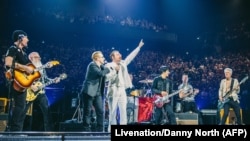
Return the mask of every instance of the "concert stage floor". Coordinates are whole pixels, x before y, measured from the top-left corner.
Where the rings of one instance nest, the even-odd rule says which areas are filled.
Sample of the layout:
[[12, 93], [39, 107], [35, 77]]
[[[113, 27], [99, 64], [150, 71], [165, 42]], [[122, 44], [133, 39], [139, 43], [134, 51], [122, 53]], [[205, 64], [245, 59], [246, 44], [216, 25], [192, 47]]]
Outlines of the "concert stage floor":
[[1, 133], [0, 134], [0, 141], [79, 141], [77, 140], [86, 141], [109, 141], [111, 140], [111, 136], [110, 133], [106, 132], [3, 132]]

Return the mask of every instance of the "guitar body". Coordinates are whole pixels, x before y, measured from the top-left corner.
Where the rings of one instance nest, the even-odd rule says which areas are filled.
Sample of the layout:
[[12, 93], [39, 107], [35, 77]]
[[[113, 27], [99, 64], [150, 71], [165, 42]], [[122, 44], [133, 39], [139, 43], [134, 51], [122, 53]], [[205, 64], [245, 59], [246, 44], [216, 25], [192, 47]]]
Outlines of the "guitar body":
[[[153, 96], [155, 106], [159, 108], [163, 107], [164, 104], [169, 102], [170, 101], [166, 95], [163, 99], [163, 96], [156, 94]], [[165, 99], [167, 100], [164, 100]]]
[[34, 92], [31, 88], [30, 86], [27, 90], [26, 102], [27, 100], [27, 102], [34, 101], [36, 99], [39, 94], [43, 94], [45, 93], [44, 88], [49, 85], [53, 83], [56, 83], [56, 80], [62, 80], [67, 78], [67, 74], [64, 73], [62, 74], [58, 77], [51, 80], [44, 84], [42, 82], [38, 81], [32, 84], [34, 85], [34, 86], [38, 88], [38, 90]]
[[[41, 77], [41, 75], [39, 71], [36, 71], [32, 74], [27, 74], [25, 71], [16, 69], [14, 71], [14, 81], [13, 88], [18, 91], [22, 92], [26, 90], [25, 89], [29, 87], [34, 81]], [[5, 75], [8, 80], [12, 80], [12, 76], [11, 71], [7, 71], [5, 74]], [[35, 69], [35, 66], [32, 64], [28, 64], [26, 65], [32, 68]]]
[[[28, 74], [23, 71], [19, 70], [14, 70], [15, 80], [20, 87], [27, 88], [36, 80], [41, 77], [41, 75], [39, 71], [36, 71], [32, 74]], [[29, 64], [26, 66], [33, 67], [31, 68], [35, 69], [35, 66], [33, 64]]]
[[159, 94], [154, 94], [153, 98], [155, 106], [159, 108], [161, 108], [165, 103], [169, 103], [170, 102], [169, 98], [171, 98], [171, 97], [176, 95], [179, 94], [179, 91], [180, 93], [181, 89], [165, 96], [163, 96]]
[[23, 92], [27, 89], [26, 88], [20, 87], [20, 85], [15, 81], [14, 80], [13, 87], [14, 89], [19, 92]]
[[[39, 71], [40, 70], [44, 68], [50, 68], [55, 65], [57, 65], [60, 63], [57, 61], [51, 61], [42, 66], [37, 68], [31, 63], [25, 65], [31, 67], [34, 71], [34, 73], [30, 74], [28, 74], [23, 70], [14, 69], [13, 71], [14, 75], [14, 83], [13, 86], [15, 90], [22, 92], [26, 89], [31, 86], [33, 82], [41, 77], [41, 75]], [[10, 68], [7, 72], [6, 70], [5, 76], [10, 82], [11, 80], [12, 82], [13, 78]]]
[[226, 99], [223, 101], [218, 100], [218, 103], [217, 108], [220, 109], [221, 109], [225, 106], [223, 105], [229, 101], [229, 99]]
[[[33, 101], [37, 98], [37, 97], [39, 94], [43, 94], [44, 92], [44, 90], [42, 89], [35, 92], [30, 88], [28, 88], [27, 91], [26, 101], [30, 101], [28, 102]], [[40, 82], [36, 82], [34, 85], [37, 87], [41, 87], [44, 85]]]

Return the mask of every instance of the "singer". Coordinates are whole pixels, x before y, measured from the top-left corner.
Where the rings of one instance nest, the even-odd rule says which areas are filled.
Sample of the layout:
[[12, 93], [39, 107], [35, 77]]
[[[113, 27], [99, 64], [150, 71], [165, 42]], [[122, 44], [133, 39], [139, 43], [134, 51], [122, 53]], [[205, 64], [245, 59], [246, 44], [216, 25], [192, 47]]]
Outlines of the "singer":
[[[117, 51], [116, 50], [111, 52], [110, 57], [112, 60], [112, 62], [106, 64], [105, 66], [106, 66], [110, 69], [110, 73], [106, 75], [107, 80], [108, 82], [107, 95], [109, 110], [109, 121], [108, 132], [112, 131], [111, 130], [111, 125], [117, 125], [118, 123], [119, 122], [120, 125], [126, 125], [127, 123], [127, 98], [126, 89], [128, 88], [132, 88], [132, 83], [129, 75], [127, 66], [137, 55], [144, 44], [143, 40], [141, 40], [139, 44], [125, 59], [126, 60], [122, 60], [122, 55]], [[119, 120], [117, 123], [117, 108], [119, 108], [120, 118], [120, 122]]]
[[8, 125], [6, 129], [8, 131], [22, 131], [23, 129], [23, 123], [25, 118], [26, 112], [25, 113], [26, 97], [26, 89], [22, 89], [20, 90], [13, 80], [15, 76], [14, 75], [14, 70], [17, 69], [22, 70], [26, 72], [29, 74], [33, 73], [33, 68], [30, 67], [25, 64], [29, 64], [29, 60], [24, 50], [23, 50], [28, 44], [29, 40], [26, 33], [24, 31], [20, 30], [15, 30], [12, 35], [12, 39], [15, 45], [11, 45], [7, 51], [5, 59], [5, 65], [6, 71], [11, 71], [12, 75], [12, 79], [10, 80], [9, 87], [9, 94], [8, 96], [10, 100], [11, 98], [10, 105], [12, 108], [12, 98], [14, 99], [15, 107], [14, 105], [12, 111], [10, 107], [9, 112], [9, 114]]
[[[110, 72], [108, 68], [103, 65], [105, 61], [105, 59], [102, 52], [100, 51], [96, 51], [92, 53], [92, 60], [89, 64], [87, 68], [85, 79], [83, 83], [83, 86], [81, 91], [81, 95], [83, 103], [83, 121], [84, 131], [89, 132], [94, 131], [103, 132], [104, 130], [104, 119], [103, 115], [104, 115], [103, 101], [105, 82], [105, 75], [109, 73]], [[91, 112], [94, 107], [96, 114], [97, 122], [96, 129], [95, 127], [91, 127]]]

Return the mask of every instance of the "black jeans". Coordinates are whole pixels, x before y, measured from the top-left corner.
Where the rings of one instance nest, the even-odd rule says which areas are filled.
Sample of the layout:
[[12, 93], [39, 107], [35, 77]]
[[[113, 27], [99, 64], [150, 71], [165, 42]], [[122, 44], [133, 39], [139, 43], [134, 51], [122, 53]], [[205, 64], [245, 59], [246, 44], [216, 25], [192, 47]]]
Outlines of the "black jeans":
[[238, 102], [231, 99], [230, 98], [229, 102], [225, 103], [224, 106], [224, 113], [221, 120], [220, 124], [223, 125], [225, 124], [227, 118], [229, 113], [229, 109], [232, 108], [233, 108], [233, 109], [235, 113], [235, 115], [237, 119], [237, 123], [238, 125], [242, 125], [242, 122], [240, 113], [240, 109], [241, 109], [239, 104]]
[[167, 114], [167, 118], [168, 118], [171, 125], [175, 125], [177, 124], [175, 114], [173, 111], [173, 109], [171, 105], [169, 104], [171, 103], [166, 103], [168, 104], [164, 104], [163, 107], [160, 108], [156, 107], [155, 107], [154, 111], [155, 109], [154, 113], [155, 111], [154, 118], [154, 122], [156, 125], [160, 125], [163, 115], [164, 114], [162, 110], [165, 110], [163, 111]]
[[[39, 94], [35, 100], [32, 102], [36, 105], [38, 105], [41, 110], [41, 111], [43, 115], [43, 123], [44, 131], [51, 131], [50, 121], [49, 106], [48, 99], [46, 95], [47, 94]], [[32, 128], [33, 116], [26, 116], [25, 121], [24, 130], [27, 131], [32, 131]], [[26, 107], [26, 113], [27, 111], [29, 107]], [[35, 122], [39, 122], [41, 121], [37, 121]], [[29, 104], [28, 106], [30, 106]]]
[[[84, 130], [87, 131], [91, 131], [91, 129], [94, 129], [96, 131], [102, 132], [104, 128], [104, 109], [103, 100], [101, 95], [93, 96], [95, 97], [90, 96], [87, 94], [83, 93], [83, 112], [84, 110], [83, 117], [83, 122]], [[91, 125], [94, 125], [91, 122], [93, 107], [96, 114], [96, 128], [91, 127]]]
[[25, 118], [26, 112], [25, 113], [26, 101], [26, 91], [24, 92], [19, 92], [15, 90], [12, 88], [11, 90], [11, 94], [14, 100], [13, 103], [14, 104], [13, 107], [12, 111], [9, 112], [13, 112], [12, 113], [10, 121], [11, 122], [10, 125], [10, 129], [8, 130], [13, 131], [22, 131], [23, 129], [23, 123]]
[[190, 111], [198, 114], [198, 121], [199, 125], [202, 125], [203, 123], [203, 121], [201, 113], [198, 109], [196, 104], [195, 101], [189, 101], [191, 102], [187, 101], [182, 101], [183, 112], [190, 112]]

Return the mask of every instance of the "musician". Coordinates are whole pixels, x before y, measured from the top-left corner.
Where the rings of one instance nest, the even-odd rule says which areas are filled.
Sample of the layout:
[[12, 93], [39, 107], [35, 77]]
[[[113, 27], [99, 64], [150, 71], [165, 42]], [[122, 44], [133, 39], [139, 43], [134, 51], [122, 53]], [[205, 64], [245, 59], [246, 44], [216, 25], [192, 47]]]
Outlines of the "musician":
[[[37, 83], [44, 84], [49, 81], [51, 81], [53, 80], [48, 77], [45, 69], [38, 70], [40, 71], [41, 77], [32, 84], [31, 87], [30, 87], [33, 92], [38, 92], [37, 96], [34, 101], [29, 101], [26, 106], [26, 110], [27, 110], [32, 106], [38, 105], [40, 108], [43, 115], [43, 119], [44, 131], [50, 131], [52, 127], [51, 126], [49, 110], [49, 104], [48, 99], [45, 93], [45, 87], [44, 87], [41, 89], [39, 89], [40, 84], [39, 86]], [[31, 52], [28, 56], [29, 59], [36, 68], [40, 67], [43, 65], [41, 61], [41, 58], [38, 52]], [[31, 131], [32, 129], [32, 124], [33, 120], [32, 115], [26, 115], [25, 121], [24, 124], [24, 131]], [[60, 79], [55, 79], [54, 83], [59, 83], [60, 81]], [[36, 105], [30, 105], [34, 103]], [[39, 122], [41, 121], [37, 121], [35, 122]], [[31, 108], [32, 110], [34, 109], [32, 108]], [[33, 113], [32, 111], [31, 113]]]
[[[88, 132], [92, 129], [99, 132], [103, 132], [104, 130], [104, 100], [103, 102], [104, 95], [105, 79], [105, 75], [109, 73], [110, 72], [108, 68], [104, 66], [104, 63], [105, 59], [102, 52], [100, 51], [96, 51], [92, 53], [92, 60], [89, 64], [87, 68], [87, 70], [81, 93], [82, 94], [83, 106], [83, 121], [84, 131]], [[97, 124], [95, 130], [91, 125], [91, 112], [94, 107], [94, 109], [96, 114], [96, 118]]]
[[24, 49], [28, 46], [29, 39], [28, 38], [27, 34], [22, 30], [15, 30], [12, 35], [12, 39], [14, 43], [15, 44], [11, 45], [7, 51], [5, 59], [5, 67], [7, 71], [11, 74], [10, 78], [6, 78], [9, 80], [9, 98], [12, 99], [13, 97], [13, 103], [11, 102], [13, 104], [14, 104], [12, 111], [8, 111], [13, 113], [11, 113], [11, 118], [9, 119], [7, 129], [5, 130], [14, 131], [22, 131], [23, 129], [23, 124], [25, 116], [26, 95], [26, 88], [22, 88], [12, 80], [15, 78], [14, 74], [14, 70], [22, 70], [28, 74], [32, 74], [34, 70], [32, 67], [26, 65], [30, 62], [29, 61], [28, 58]]
[[[168, 77], [170, 73], [170, 71], [168, 67], [166, 66], [161, 66], [159, 70], [160, 70], [161, 73], [160, 76], [154, 78], [152, 86], [152, 90], [153, 94], [157, 95], [161, 97], [167, 96], [172, 93], [173, 89], [173, 84], [171, 80]], [[159, 125], [161, 124], [162, 119], [163, 115], [164, 115], [168, 116], [164, 118], [170, 119], [169, 120], [169, 124], [174, 125], [176, 125], [177, 124], [176, 119], [176, 117], [172, 107], [171, 102], [167, 101], [162, 105], [162, 107], [155, 106], [154, 117], [154, 124]]]
[[229, 97], [228, 102], [224, 103], [223, 109], [224, 107], [224, 113], [221, 119], [220, 125], [224, 125], [226, 121], [226, 119], [229, 113], [229, 109], [232, 108], [233, 108], [234, 111], [236, 116], [237, 123], [238, 125], [242, 125], [242, 120], [240, 112], [240, 103], [238, 95], [240, 93], [240, 89], [238, 80], [236, 78], [232, 78], [232, 76], [233, 70], [230, 68], [225, 68], [224, 71], [225, 78], [221, 80], [219, 90], [219, 101], [224, 102], [222, 101], [227, 100], [223, 98], [226, 94], [230, 94]]
[[199, 125], [202, 125], [203, 123], [202, 117], [200, 111], [198, 109], [197, 105], [195, 101], [195, 96], [199, 93], [199, 89], [194, 89], [192, 85], [189, 83], [189, 79], [188, 72], [184, 72], [182, 75], [182, 83], [178, 86], [178, 90], [180, 90], [179, 95], [180, 100], [181, 98], [182, 112], [193, 112], [198, 114], [198, 119]]
[[120, 121], [119, 124], [122, 125], [126, 125], [127, 123], [127, 98], [126, 89], [131, 88], [132, 88], [132, 84], [128, 71], [127, 67], [131, 62], [137, 55], [144, 44], [143, 40], [141, 40], [139, 44], [125, 59], [126, 60], [122, 60], [122, 56], [119, 51], [115, 50], [111, 52], [110, 57], [112, 60], [112, 62], [106, 64], [106, 66], [110, 69], [110, 73], [106, 75], [108, 83], [107, 94], [108, 103], [109, 107], [109, 114], [110, 112], [109, 119], [109, 124], [108, 131], [112, 130], [111, 129], [111, 125], [117, 125], [118, 123], [116, 119], [117, 113], [117, 108], [119, 108], [120, 117]]

